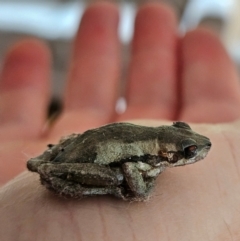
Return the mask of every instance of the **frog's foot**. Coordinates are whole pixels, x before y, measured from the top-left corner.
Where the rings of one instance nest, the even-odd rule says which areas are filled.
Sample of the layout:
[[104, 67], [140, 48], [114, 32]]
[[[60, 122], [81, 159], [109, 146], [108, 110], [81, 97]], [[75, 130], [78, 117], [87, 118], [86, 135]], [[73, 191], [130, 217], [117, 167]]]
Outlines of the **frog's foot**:
[[130, 200], [137, 201], [143, 201], [148, 200], [151, 192], [154, 187], [155, 181], [157, 175], [156, 175], [152, 177], [147, 173], [150, 172], [152, 167], [147, 164], [139, 162], [138, 163], [128, 162], [127, 162], [123, 164], [123, 171], [125, 175], [124, 175], [130, 189], [129, 193], [126, 194], [126, 198]]

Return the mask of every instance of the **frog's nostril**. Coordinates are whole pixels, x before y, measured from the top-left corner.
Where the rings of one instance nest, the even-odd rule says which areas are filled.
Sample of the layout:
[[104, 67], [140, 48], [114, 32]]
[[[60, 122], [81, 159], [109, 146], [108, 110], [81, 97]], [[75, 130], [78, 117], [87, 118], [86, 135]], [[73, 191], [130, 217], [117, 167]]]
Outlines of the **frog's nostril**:
[[208, 142], [206, 146], [209, 150], [210, 149], [212, 145], [210, 141], [209, 144]]

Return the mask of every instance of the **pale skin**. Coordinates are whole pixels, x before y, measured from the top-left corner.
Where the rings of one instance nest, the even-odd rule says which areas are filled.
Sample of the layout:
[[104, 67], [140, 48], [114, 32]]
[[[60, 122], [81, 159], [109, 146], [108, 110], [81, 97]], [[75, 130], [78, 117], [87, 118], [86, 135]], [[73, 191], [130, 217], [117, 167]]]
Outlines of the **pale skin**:
[[[240, 220], [239, 216], [240, 204], [240, 119], [240, 88], [237, 73], [232, 62], [217, 37], [211, 32], [201, 29], [197, 29], [188, 33], [182, 38], [177, 37], [177, 25], [174, 15], [170, 9], [160, 4], [149, 4], [142, 7], [137, 14], [131, 59], [129, 66], [127, 91], [128, 110], [120, 116], [115, 114], [114, 109], [120, 72], [120, 54], [117, 32], [118, 12], [115, 5], [100, 3], [89, 8], [85, 13], [75, 43], [74, 54], [71, 60], [64, 98], [64, 111], [52, 127], [42, 132], [46, 122], [45, 113], [49, 95], [50, 54], [48, 49], [42, 42], [29, 39], [18, 43], [9, 51], [3, 64], [0, 86], [0, 139], [1, 143], [0, 180], [4, 185], [0, 190], [0, 239], [5, 241], [26, 240], [144, 240], [212, 240], [240, 240]], [[37, 175], [25, 171], [15, 179], [12, 178], [24, 170], [27, 159], [42, 152], [47, 144], [58, 140], [60, 136], [74, 132], [79, 132], [110, 122], [131, 119], [140, 119], [133, 122], [148, 125], [159, 125], [177, 119], [189, 122], [194, 130], [209, 137], [213, 145], [209, 155], [203, 160], [193, 165], [170, 169], [159, 176], [154, 194], [148, 203], [129, 203], [110, 197], [87, 198], [83, 200], [67, 200], [56, 197], [40, 186]]]

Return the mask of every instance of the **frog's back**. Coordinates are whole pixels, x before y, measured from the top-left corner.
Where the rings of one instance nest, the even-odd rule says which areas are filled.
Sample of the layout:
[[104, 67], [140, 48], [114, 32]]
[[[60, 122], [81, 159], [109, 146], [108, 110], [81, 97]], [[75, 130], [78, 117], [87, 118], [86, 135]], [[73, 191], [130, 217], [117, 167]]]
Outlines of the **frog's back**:
[[92, 143], [96, 142], [97, 143], [108, 141], [121, 141], [125, 143], [131, 143], [136, 141], [137, 140], [142, 141], [147, 139], [156, 138], [157, 136], [156, 128], [131, 124], [129, 123], [112, 123], [114, 124], [109, 124], [95, 129], [89, 130], [83, 133], [80, 138], [83, 140], [86, 139], [90, 141]]
[[[157, 135], [156, 128], [150, 127], [140, 126], [128, 123], [114, 123], [94, 129], [89, 130], [78, 136], [65, 148], [64, 152], [57, 156], [59, 162], [63, 161], [72, 162], [94, 162], [98, 162], [99, 157], [105, 157], [105, 163], [109, 163], [114, 160], [109, 160], [108, 155], [110, 151], [112, 154], [112, 158], [114, 159], [114, 155], [116, 156], [120, 156], [122, 147], [127, 148], [136, 145], [133, 143], [139, 142], [143, 142], [149, 140], [157, 139]], [[103, 155], [105, 151], [106, 155]]]

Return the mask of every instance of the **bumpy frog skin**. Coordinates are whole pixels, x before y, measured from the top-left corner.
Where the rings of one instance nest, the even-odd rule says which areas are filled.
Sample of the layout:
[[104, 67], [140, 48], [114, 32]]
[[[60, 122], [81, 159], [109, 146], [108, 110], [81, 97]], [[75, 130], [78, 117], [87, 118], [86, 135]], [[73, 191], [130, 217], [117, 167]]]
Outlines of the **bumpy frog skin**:
[[87, 196], [110, 194], [125, 200], [143, 201], [148, 199], [154, 186], [157, 176], [168, 167], [180, 166], [197, 162], [205, 157], [210, 149], [211, 145], [209, 138], [196, 133], [190, 127], [187, 123], [181, 122], [176, 122], [171, 126], [148, 127], [136, 125], [128, 123], [115, 123], [89, 130], [81, 134], [73, 134], [61, 139], [59, 143], [55, 145], [50, 144], [48, 149], [41, 155], [31, 159], [27, 162], [27, 166], [30, 171], [36, 172], [40, 174], [41, 183], [49, 189], [62, 196], [76, 198], [81, 198]]

